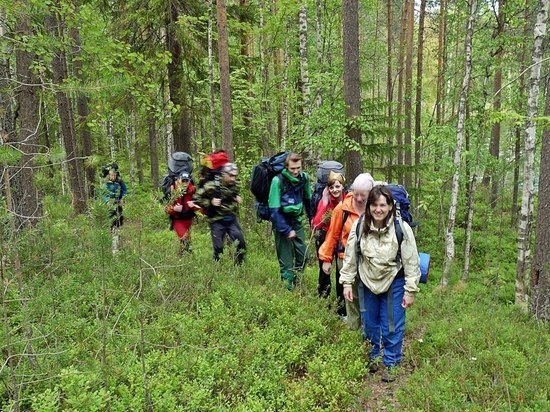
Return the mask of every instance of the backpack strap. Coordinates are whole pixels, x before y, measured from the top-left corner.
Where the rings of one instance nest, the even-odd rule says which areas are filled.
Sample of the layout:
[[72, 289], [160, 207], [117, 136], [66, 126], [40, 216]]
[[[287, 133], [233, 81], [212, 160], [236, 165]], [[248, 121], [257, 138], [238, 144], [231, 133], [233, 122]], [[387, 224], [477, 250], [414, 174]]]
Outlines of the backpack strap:
[[362, 255], [361, 252], [360, 243], [362, 230], [364, 219], [364, 214], [361, 214], [361, 215], [358, 220], [358, 222], [356, 228], [356, 262], [357, 272], [356, 277], [360, 276], [359, 275], [359, 268], [361, 260]]
[[401, 264], [401, 245], [403, 241], [404, 235], [404, 233], [402, 227], [402, 221], [400, 217], [396, 216], [394, 219], [394, 226], [397, 239], [398, 243], [398, 249], [396, 257], [396, 260], [397, 264]]

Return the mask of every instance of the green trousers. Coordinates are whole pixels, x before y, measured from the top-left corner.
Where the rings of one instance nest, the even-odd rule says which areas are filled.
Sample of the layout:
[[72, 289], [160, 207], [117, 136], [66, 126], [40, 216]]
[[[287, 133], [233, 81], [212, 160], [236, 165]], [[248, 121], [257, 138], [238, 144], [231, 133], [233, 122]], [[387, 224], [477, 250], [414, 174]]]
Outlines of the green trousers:
[[[359, 303], [358, 290], [358, 281], [361, 281], [356, 279], [352, 286], [353, 296], [353, 302], [349, 302], [348, 300], [345, 300], [347, 319], [347, 325], [350, 330], [358, 330], [362, 328], [362, 324], [361, 320]], [[341, 269], [343, 265], [343, 259], [338, 258], [336, 263], [337, 263], [339, 269]]]
[[274, 231], [276, 249], [282, 280], [284, 280], [288, 289], [291, 290], [294, 288], [296, 281], [296, 274], [303, 271], [305, 265], [307, 244], [306, 244], [304, 228], [301, 222], [295, 221], [292, 225], [293, 230], [297, 233], [295, 239], [290, 239], [285, 235]]

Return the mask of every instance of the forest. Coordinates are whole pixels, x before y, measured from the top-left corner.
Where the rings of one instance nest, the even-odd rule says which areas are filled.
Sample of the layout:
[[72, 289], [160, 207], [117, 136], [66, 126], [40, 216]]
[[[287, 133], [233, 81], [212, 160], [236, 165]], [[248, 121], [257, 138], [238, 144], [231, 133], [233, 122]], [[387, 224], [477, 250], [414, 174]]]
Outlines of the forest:
[[[0, 0], [0, 317], [0, 411], [378, 411], [550, 411], [550, 57], [547, 38], [548, 0], [215, 0]], [[306, 229], [308, 261], [295, 289], [289, 292], [280, 280], [272, 224], [256, 220], [255, 199], [249, 189], [252, 168], [263, 159], [281, 151], [301, 153], [313, 188], [318, 162], [328, 159], [343, 163], [347, 183], [365, 171], [379, 181], [403, 184], [411, 197], [418, 249], [431, 255], [431, 272], [407, 315], [401, 372], [394, 382], [384, 383], [367, 371], [368, 345], [335, 314], [336, 298], [319, 299], [317, 292], [317, 258], [311, 229]], [[237, 165], [241, 202], [238, 213], [248, 250], [242, 265], [233, 265], [234, 245], [214, 262], [208, 221], [198, 212], [191, 233], [192, 253], [178, 254], [178, 239], [170, 228], [160, 185], [173, 152], [189, 152], [195, 164], [194, 180], [201, 160], [220, 148]], [[106, 183], [101, 167], [115, 163], [127, 186], [118, 251], [114, 253], [110, 217], [100, 192]]]

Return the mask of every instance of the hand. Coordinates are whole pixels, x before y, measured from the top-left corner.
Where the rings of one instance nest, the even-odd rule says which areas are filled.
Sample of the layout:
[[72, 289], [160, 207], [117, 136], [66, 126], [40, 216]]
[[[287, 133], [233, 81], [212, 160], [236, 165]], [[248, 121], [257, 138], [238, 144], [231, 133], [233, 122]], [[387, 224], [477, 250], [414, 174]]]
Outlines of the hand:
[[236, 202], [239, 204], [243, 203], [242, 202], [242, 197], [239, 195], [238, 194], [235, 198]]
[[353, 293], [352, 286], [350, 285], [344, 285], [343, 294], [345, 299], [350, 302], [353, 302]]
[[118, 204], [120, 206], [124, 205], [123, 204], [123, 199], [119, 199]]
[[323, 272], [328, 275], [330, 275], [332, 265], [331, 262], [323, 262], [322, 267]]
[[415, 295], [407, 295], [405, 292], [405, 294], [402, 301], [402, 307], [406, 309], [411, 307], [413, 305], [415, 297], [413, 296]]
[[295, 231], [293, 230], [291, 230], [288, 235], [289, 240], [290, 239], [293, 239], [297, 237], [295, 236], [297, 236]]
[[211, 204], [216, 207], [220, 206], [221, 204], [221, 199], [219, 198], [214, 198], [211, 200]]
[[183, 209], [183, 205], [179, 204], [175, 204], [173, 207], [173, 210], [176, 212], [181, 212]]
[[191, 208], [195, 208], [196, 206], [196, 204], [192, 201], [188, 201], [187, 204], [188, 207]]

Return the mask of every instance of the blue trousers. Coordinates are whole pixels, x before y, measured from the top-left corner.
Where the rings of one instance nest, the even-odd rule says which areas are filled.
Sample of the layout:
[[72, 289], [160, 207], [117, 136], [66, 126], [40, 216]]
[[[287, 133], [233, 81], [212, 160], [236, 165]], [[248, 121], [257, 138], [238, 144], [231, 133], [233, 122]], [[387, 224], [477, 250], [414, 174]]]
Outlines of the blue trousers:
[[402, 348], [405, 325], [405, 310], [401, 305], [405, 290], [404, 289], [405, 282], [402, 270], [394, 280], [387, 292], [378, 295], [373, 293], [361, 282], [359, 282], [359, 296], [361, 315], [363, 322], [363, 333], [373, 346], [370, 355], [371, 359], [380, 357], [383, 349], [383, 354], [382, 359], [385, 366], [394, 366], [400, 363], [402, 356]]

